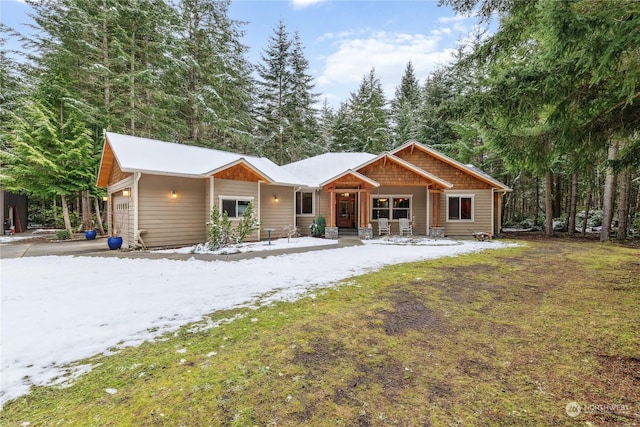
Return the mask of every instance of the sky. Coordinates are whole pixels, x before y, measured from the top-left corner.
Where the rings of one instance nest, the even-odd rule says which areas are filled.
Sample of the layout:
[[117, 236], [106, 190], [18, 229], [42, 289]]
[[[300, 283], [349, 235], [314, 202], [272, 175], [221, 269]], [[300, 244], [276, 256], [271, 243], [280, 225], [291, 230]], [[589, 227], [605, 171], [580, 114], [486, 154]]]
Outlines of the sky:
[[[190, 330], [196, 331], [215, 327], [207, 314], [236, 307], [248, 307], [244, 316], [251, 315], [251, 321], [260, 322], [260, 314], [250, 308], [278, 301], [291, 301], [305, 296], [313, 298], [324, 288], [334, 286], [341, 280], [380, 269], [387, 265], [452, 256], [484, 250], [509, 247], [514, 244], [496, 241], [487, 242], [435, 240], [394, 237], [364, 241], [365, 245], [270, 256], [262, 255], [240, 261], [215, 261], [156, 259], [131, 259], [115, 257], [78, 257], [64, 256], [28, 257], [0, 260], [1, 300], [0, 408], [7, 401], [29, 393], [31, 384], [40, 385], [67, 381], [70, 374], [79, 374], [90, 369], [88, 365], [68, 365], [92, 356], [111, 352], [115, 348], [138, 345], [192, 322], [201, 322]], [[279, 239], [272, 242], [272, 247], [283, 248], [314, 246], [327, 240], [307, 237], [291, 240]], [[184, 363], [194, 356], [190, 348], [176, 348], [175, 363]], [[225, 348], [216, 346], [208, 349], [207, 357], [214, 357]], [[113, 394], [112, 384], [106, 384], [106, 392]]]
[[[297, 31], [305, 48], [305, 55], [310, 65], [310, 74], [314, 77], [316, 85], [315, 91], [321, 94], [320, 101], [326, 99], [334, 107], [347, 100], [352, 92], [356, 92], [362, 79], [373, 68], [380, 79], [387, 98], [392, 98], [408, 63], [412, 62], [417, 77], [422, 84], [434, 70], [450, 61], [459, 44], [467, 39], [478, 22], [475, 18], [458, 16], [448, 7], [439, 7], [437, 0], [403, 1], [278, 0], [263, 1], [245, 0], [236, 0], [231, 3], [229, 14], [231, 18], [244, 22], [245, 37], [242, 42], [249, 47], [249, 60], [253, 63], [258, 63], [281, 19], [291, 34]], [[25, 23], [30, 22], [28, 15], [31, 9], [23, 0], [0, 0], [0, 15], [3, 23], [20, 31], [26, 30]]]

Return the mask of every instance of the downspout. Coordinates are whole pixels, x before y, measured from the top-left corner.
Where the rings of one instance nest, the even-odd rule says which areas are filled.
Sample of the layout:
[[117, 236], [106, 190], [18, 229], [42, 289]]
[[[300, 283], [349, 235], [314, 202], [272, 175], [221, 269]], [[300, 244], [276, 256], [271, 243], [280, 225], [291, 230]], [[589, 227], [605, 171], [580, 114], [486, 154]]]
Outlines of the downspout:
[[[297, 187], [298, 188], [293, 187], [293, 203], [293, 225], [297, 230], [297, 214], [296, 216], [297, 210], [297, 204], [296, 193], [300, 191], [302, 187], [301, 186]], [[312, 202], [312, 209], [313, 207], [313, 200]], [[299, 229], [298, 232], [299, 234]]]
[[429, 188], [430, 187], [426, 186], [426, 236], [429, 237], [430, 235], [430, 221], [431, 217], [430, 208], [430, 203], [429, 198], [430, 200], [430, 193]]
[[206, 217], [207, 219], [206, 223], [209, 224], [212, 209], [213, 209], [215, 201], [214, 198], [215, 193], [214, 190], [214, 178], [212, 174], [209, 178], [209, 207], [208, 212]]
[[490, 208], [491, 214], [491, 229], [490, 234], [492, 238], [496, 233], [495, 232], [495, 220], [494, 216], [495, 212], [495, 188], [492, 188], [491, 191], [491, 210]]
[[138, 222], [139, 220], [139, 181], [142, 175], [140, 172], [134, 172], [134, 187], [133, 191], [134, 201], [134, 227], [133, 244], [134, 248], [138, 246], [138, 240], [139, 234], [138, 236], [139, 226]]
[[[257, 199], [258, 199], [256, 208], [257, 214], [257, 218], [259, 225], [261, 222], [261, 182], [259, 179], [257, 182]], [[261, 236], [262, 231], [261, 227], [258, 231], [258, 241], [261, 241]]]

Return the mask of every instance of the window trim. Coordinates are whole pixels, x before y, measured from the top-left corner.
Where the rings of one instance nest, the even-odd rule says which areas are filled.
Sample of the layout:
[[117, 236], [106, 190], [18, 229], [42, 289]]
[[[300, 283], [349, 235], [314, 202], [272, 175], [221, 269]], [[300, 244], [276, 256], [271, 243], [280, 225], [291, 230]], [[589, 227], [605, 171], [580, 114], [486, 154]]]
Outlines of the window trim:
[[[313, 190], [309, 191], [306, 191], [300, 190], [295, 192], [295, 215], [298, 217], [313, 217], [315, 216], [316, 206], [316, 200], [315, 193]], [[312, 208], [311, 213], [298, 213], [298, 194], [303, 194], [306, 193], [311, 194], [312, 205], [311, 206]]]
[[[237, 201], [247, 201], [253, 204], [255, 209], [255, 205], [254, 203], [255, 197], [249, 196], [237, 196], [219, 195], [218, 198], [219, 199], [218, 203], [220, 214], [223, 214], [224, 211], [223, 206], [223, 200], [234, 200], [236, 203], [236, 215], [237, 215], [238, 208]], [[229, 216], [227, 217], [231, 220], [238, 220], [242, 218], [242, 216]]]
[[[446, 207], [446, 222], [450, 222], [454, 223], [458, 222], [467, 223], [475, 222], [475, 194], [447, 194]], [[471, 219], [450, 219], [449, 215], [450, 205], [450, 198], [456, 198], [460, 199], [465, 198], [469, 198], [471, 201]], [[458, 207], [459, 206], [459, 212], [461, 215], [461, 209], [462, 205], [459, 201]]]
[[374, 219], [374, 209], [380, 209], [378, 208], [374, 208], [374, 204], [373, 200], [383, 198], [389, 199], [389, 205], [388, 209], [389, 213], [389, 218], [388, 218], [390, 222], [398, 222], [398, 219], [393, 219], [393, 199], [409, 199], [409, 206], [408, 219], [412, 221], [413, 215], [413, 194], [372, 194], [370, 197], [370, 217], [372, 221], [377, 221], [377, 219]]

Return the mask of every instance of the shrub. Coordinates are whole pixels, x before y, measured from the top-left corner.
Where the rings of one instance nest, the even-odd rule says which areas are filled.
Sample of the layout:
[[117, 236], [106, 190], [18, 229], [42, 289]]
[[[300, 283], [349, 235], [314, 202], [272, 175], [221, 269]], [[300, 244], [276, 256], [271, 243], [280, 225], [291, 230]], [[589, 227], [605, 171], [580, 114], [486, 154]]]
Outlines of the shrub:
[[221, 214], [218, 207], [214, 206], [211, 211], [209, 227], [208, 228], [208, 238], [209, 248], [214, 250], [222, 248], [232, 244], [241, 243], [249, 235], [259, 229], [260, 223], [254, 216], [252, 203], [250, 203], [245, 210], [242, 217], [238, 223], [237, 227], [233, 227], [226, 211]]
[[70, 234], [68, 230], [60, 230], [56, 232], [56, 236], [58, 240], [66, 240], [70, 239]]
[[254, 214], [253, 207], [253, 203], [249, 203], [242, 216], [235, 231], [236, 243], [242, 243], [246, 237], [256, 231], [260, 229], [260, 221], [256, 219]]
[[319, 237], [323, 235], [325, 231], [326, 225], [326, 221], [324, 217], [323, 216], [319, 216], [318, 218], [313, 220], [312, 224], [310, 226], [311, 235], [314, 237]]

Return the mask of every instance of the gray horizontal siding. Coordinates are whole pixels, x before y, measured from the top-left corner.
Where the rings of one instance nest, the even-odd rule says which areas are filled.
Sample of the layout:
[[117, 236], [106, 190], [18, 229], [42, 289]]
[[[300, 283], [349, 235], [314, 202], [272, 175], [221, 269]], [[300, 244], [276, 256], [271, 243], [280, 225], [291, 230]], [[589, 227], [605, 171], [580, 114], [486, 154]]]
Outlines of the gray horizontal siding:
[[[471, 236], [471, 231], [480, 232], [478, 231], [491, 232], [491, 189], [487, 190], [461, 190], [457, 191], [447, 190], [442, 194], [441, 207], [441, 223], [445, 228], [445, 235], [463, 237]], [[446, 212], [447, 204], [447, 195], [469, 195], [471, 194], [475, 195], [474, 200], [474, 221], [448, 221]]]
[[[160, 176], [154, 175], [142, 175], [139, 184], [139, 229], [146, 231], [141, 235], [147, 247], [153, 247], [187, 245], [199, 243], [206, 241], [206, 223], [208, 219], [206, 214], [205, 179], [196, 179]], [[177, 196], [176, 200], [171, 197], [171, 190], [176, 190]]]

